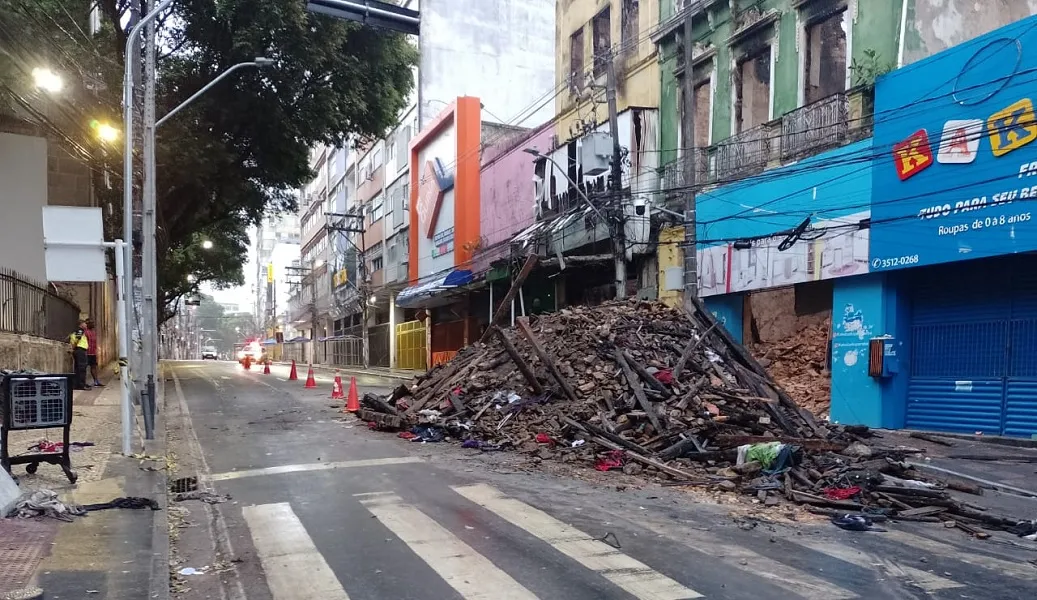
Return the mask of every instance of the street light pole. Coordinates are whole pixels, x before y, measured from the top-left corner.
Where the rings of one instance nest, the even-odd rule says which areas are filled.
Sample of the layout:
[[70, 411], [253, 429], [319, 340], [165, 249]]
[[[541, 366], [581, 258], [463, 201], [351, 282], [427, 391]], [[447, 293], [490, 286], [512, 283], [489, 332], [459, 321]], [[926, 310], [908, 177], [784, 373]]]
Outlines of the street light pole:
[[135, 319], [134, 309], [133, 264], [133, 144], [134, 67], [139, 64], [134, 51], [135, 44], [139, 39], [142, 28], [152, 21], [172, 4], [173, 0], [160, 0], [155, 7], [132, 27], [126, 41], [124, 61], [123, 108], [124, 126], [123, 130], [124, 140], [123, 205], [125, 266], [124, 287], [131, 300], [126, 307], [127, 331], [134, 329]]
[[[144, 309], [142, 319], [143, 331], [143, 349], [144, 365], [142, 370], [144, 378], [153, 380], [157, 370], [158, 355], [151, 336], [158, 326], [157, 246], [155, 222], [157, 206], [156, 191], [156, 148], [155, 137], [157, 128], [231, 74], [244, 67], [263, 67], [271, 65], [273, 61], [264, 57], [256, 57], [253, 61], [242, 62], [231, 66], [160, 119], [155, 121], [153, 85], [155, 74], [153, 60], [154, 48], [150, 41], [153, 37], [153, 24], [149, 27], [148, 64], [148, 88], [152, 91], [145, 97], [144, 176], [143, 203], [143, 256], [142, 269], [144, 273], [143, 282]], [[212, 241], [206, 240], [201, 244], [204, 249], [212, 249]]]

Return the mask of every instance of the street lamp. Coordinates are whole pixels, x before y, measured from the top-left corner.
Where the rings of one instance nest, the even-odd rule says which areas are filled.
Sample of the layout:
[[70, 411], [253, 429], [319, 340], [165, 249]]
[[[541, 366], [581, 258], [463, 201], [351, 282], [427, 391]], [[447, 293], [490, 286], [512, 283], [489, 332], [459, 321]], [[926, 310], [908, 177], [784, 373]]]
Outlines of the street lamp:
[[207, 250], [212, 249], [214, 245], [212, 241], [210, 240], [204, 240], [201, 245], [203, 249]]
[[37, 88], [50, 93], [58, 93], [62, 91], [64, 87], [64, 82], [60, 75], [47, 68], [37, 67], [32, 70], [32, 75], [34, 84]]
[[90, 122], [90, 126], [94, 131], [99, 140], [106, 143], [116, 141], [120, 134], [119, 130], [114, 127], [110, 124], [106, 122], [102, 122], [95, 119]]
[[274, 60], [264, 57], [257, 57], [250, 61], [244, 62], [236, 64], [228, 68], [215, 78], [156, 122], [155, 127], [156, 129], [173, 116], [232, 73], [242, 68], [249, 67], [264, 68], [274, 65]]

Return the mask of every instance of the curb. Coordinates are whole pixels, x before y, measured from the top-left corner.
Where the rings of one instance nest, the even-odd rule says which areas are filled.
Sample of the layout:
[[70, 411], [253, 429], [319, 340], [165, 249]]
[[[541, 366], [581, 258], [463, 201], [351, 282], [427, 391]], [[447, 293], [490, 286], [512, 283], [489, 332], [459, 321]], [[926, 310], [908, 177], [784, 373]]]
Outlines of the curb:
[[44, 594], [43, 590], [37, 587], [33, 587], [0, 594], [0, 600], [44, 600]]
[[905, 461], [908, 465], [919, 469], [932, 471], [938, 474], [949, 475], [974, 482], [982, 486], [1002, 492], [1032, 499], [1037, 499], [1037, 491], [1028, 490], [973, 476], [946, 468], [924, 463], [913, 461]]
[[973, 434], [967, 434], [948, 432], [938, 432], [923, 430], [918, 430], [905, 429], [896, 431], [908, 434], [915, 432], [924, 433], [936, 436], [995, 445], [1022, 448], [1037, 449], [1037, 439], [1015, 438], [996, 436], [977, 436]]
[[[153, 487], [153, 496], [158, 503], [161, 510], [153, 512], [151, 573], [149, 579], [149, 600], [167, 600], [171, 597], [169, 572], [170, 546], [168, 523], [168, 471], [162, 470], [155, 473], [155, 481]], [[166, 388], [161, 366], [160, 365], [156, 386], [157, 393], [154, 440], [146, 442], [147, 453], [156, 456], [165, 456], [167, 451], [166, 445], [165, 396]]]

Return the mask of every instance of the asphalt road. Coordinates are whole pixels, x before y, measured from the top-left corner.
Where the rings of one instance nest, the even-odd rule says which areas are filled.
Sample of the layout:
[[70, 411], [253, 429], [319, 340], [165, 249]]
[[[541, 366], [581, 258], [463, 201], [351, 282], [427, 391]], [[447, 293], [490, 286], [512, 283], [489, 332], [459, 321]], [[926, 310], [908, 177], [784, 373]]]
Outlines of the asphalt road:
[[[167, 393], [178, 392], [188, 410], [214, 488], [234, 500], [214, 507], [237, 560], [220, 574], [228, 600], [459, 599], [676, 599], [695, 598], [745, 600], [805, 598], [809, 600], [931, 598], [1033, 598], [1037, 591], [1037, 554], [990, 542], [976, 542], [939, 525], [891, 526], [886, 533], [849, 533], [826, 524], [775, 525], [732, 518], [730, 507], [693, 503], [679, 492], [650, 485], [621, 491], [567, 478], [497, 468], [477, 452], [468, 456], [455, 447], [408, 443], [347, 418], [329, 401], [330, 378], [318, 376], [318, 390], [306, 390], [278, 366], [270, 376], [226, 362], [169, 363]], [[387, 392], [397, 381], [365, 376], [358, 381], [362, 391]]]

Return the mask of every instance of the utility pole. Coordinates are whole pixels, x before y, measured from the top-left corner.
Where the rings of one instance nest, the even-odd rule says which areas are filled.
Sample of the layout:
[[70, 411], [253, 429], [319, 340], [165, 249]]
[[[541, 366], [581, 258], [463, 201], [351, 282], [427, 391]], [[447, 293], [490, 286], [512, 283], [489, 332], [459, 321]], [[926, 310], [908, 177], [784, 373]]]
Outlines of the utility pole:
[[[142, 312], [140, 326], [142, 345], [142, 369], [140, 375], [147, 394], [146, 401], [153, 411], [157, 404], [154, 399], [157, 351], [154, 339], [157, 330], [158, 316], [156, 261], [156, 223], [155, 140], [156, 26], [155, 19], [147, 23], [145, 30], [145, 58], [143, 120], [144, 175], [143, 179], [141, 239], [142, 245]], [[147, 435], [148, 440], [153, 436]]]
[[618, 127], [617, 86], [614, 64], [616, 56], [611, 52], [606, 59], [606, 97], [613, 148], [610, 182], [610, 190], [614, 196], [619, 199], [619, 219], [613, 219], [608, 223], [612, 236], [612, 244], [615, 263], [616, 299], [625, 299], [627, 279], [626, 268], [625, 219], [625, 195], [623, 191], [621, 156], [621, 148]]
[[698, 296], [697, 261], [697, 222], [695, 188], [699, 148], [695, 144], [695, 94], [693, 56], [694, 43], [693, 30], [693, 17], [696, 6], [687, 2], [683, 31], [684, 45], [683, 53], [684, 63], [684, 83], [683, 87], [684, 103], [684, 112], [682, 141], [686, 149], [678, 151], [685, 157], [683, 167], [686, 192], [685, 196], [684, 227], [685, 232], [684, 247], [684, 306], [693, 312], [693, 300]]

